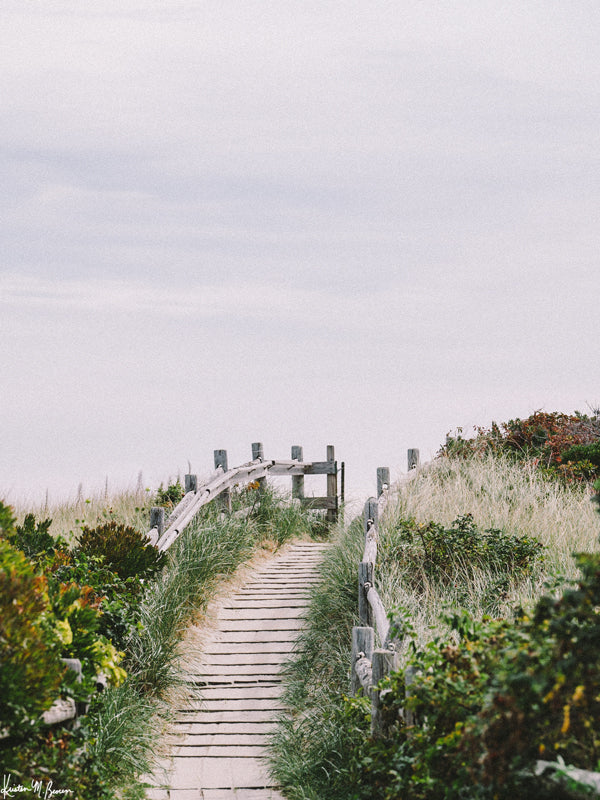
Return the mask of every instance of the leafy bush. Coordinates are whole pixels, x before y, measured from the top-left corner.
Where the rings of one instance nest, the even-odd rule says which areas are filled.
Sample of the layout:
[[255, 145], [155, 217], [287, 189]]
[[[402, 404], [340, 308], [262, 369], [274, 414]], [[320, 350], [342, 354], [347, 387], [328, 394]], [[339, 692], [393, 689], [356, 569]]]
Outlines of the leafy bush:
[[162, 483], [157, 492], [155, 500], [156, 505], [168, 508], [172, 508], [180, 502], [184, 495], [183, 487], [181, 485], [180, 480], [178, 477], [175, 483], [170, 484], [164, 489]]
[[130, 526], [119, 525], [116, 521], [111, 521], [92, 529], [87, 526], [83, 526], [77, 549], [88, 556], [99, 556], [104, 558], [104, 563], [122, 579], [133, 577], [145, 579], [153, 577], [162, 569], [166, 562], [166, 555], [159, 552], [158, 548], [150, 544], [144, 535]]
[[52, 522], [49, 518], [43, 521], [36, 521], [35, 515], [31, 513], [25, 516], [23, 524], [16, 526], [16, 535], [12, 543], [29, 558], [44, 554], [51, 554], [60, 546], [66, 546], [64, 540], [56, 541], [48, 531]]
[[[0, 741], [0, 760], [5, 776], [5, 781], [9, 780], [15, 797], [20, 796], [15, 789], [16, 785], [32, 786], [31, 795], [26, 794], [22, 796], [57, 797], [71, 797], [80, 800], [117, 800], [114, 790], [106, 780], [102, 763], [90, 755], [87, 745], [93, 735], [84, 718], [82, 726], [75, 730], [67, 730], [63, 727], [36, 731], [19, 741], [17, 746], [10, 740]], [[39, 791], [35, 788], [38, 782], [41, 787]], [[7, 797], [13, 796], [7, 790]]]
[[[50, 707], [57, 696], [65, 669], [60, 660], [60, 639], [50, 620], [50, 610], [46, 579], [36, 573], [33, 567], [22, 554], [6, 541], [0, 540], [0, 729], [16, 730], [34, 723], [42, 712]], [[2, 507], [3, 521], [3, 531], [10, 530], [6, 507]]]
[[[537, 411], [524, 420], [518, 418], [499, 425], [493, 421], [491, 428], [475, 427], [476, 437], [467, 439], [462, 437], [462, 428], [453, 436], [448, 436], [446, 444], [440, 451], [440, 455], [454, 455], [466, 457], [488, 453], [509, 455], [520, 461], [529, 461], [546, 470], [554, 477], [562, 475], [568, 479], [590, 477], [585, 475], [574, 474], [561, 466], [565, 461], [565, 453], [575, 447], [593, 445], [597, 448], [600, 437], [600, 415], [595, 411], [591, 417], [577, 412], [573, 415], [556, 412], [550, 413]], [[574, 461], [588, 459], [587, 455], [582, 459], [571, 459]]]
[[470, 513], [459, 517], [448, 527], [432, 521], [426, 524], [416, 522], [414, 518], [401, 519], [395, 530], [386, 535], [383, 547], [383, 557], [396, 562], [402, 568], [407, 568], [418, 584], [420, 576], [425, 575], [431, 579], [445, 583], [455, 579], [457, 571], [480, 569], [509, 574], [514, 578], [530, 573], [534, 564], [541, 559], [542, 544], [535, 538], [515, 536], [493, 528], [482, 531], [476, 526]]

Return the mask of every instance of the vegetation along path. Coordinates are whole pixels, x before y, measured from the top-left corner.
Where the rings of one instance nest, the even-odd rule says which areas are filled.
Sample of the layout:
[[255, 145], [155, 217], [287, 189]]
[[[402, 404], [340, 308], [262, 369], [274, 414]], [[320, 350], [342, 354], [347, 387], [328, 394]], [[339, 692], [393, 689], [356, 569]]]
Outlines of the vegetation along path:
[[148, 797], [157, 800], [278, 800], [282, 797], [268, 773], [266, 758], [267, 738], [274, 728], [276, 718], [283, 708], [280, 698], [282, 687], [280, 670], [293, 648], [309, 602], [311, 587], [319, 580], [318, 565], [328, 544], [303, 541], [292, 544], [252, 572], [241, 586], [235, 589], [220, 607], [216, 624], [205, 640], [201, 662], [188, 672], [188, 681], [199, 692], [179, 708], [177, 716], [178, 738], [168, 768], [167, 787], [149, 790]]

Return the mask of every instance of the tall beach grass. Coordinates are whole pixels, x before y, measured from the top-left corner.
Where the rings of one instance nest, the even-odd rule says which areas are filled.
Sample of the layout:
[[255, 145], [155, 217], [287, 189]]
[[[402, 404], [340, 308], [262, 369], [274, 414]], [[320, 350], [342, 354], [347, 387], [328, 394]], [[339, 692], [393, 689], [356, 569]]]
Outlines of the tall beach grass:
[[[561, 575], [568, 580], [577, 576], [572, 556], [573, 551], [595, 551], [599, 548], [600, 520], [585, 488], [565, 486], [548, 481], [531, 470], [502, 459], [486, 457], [468, 460], [445, 458], [432, 462], [393, 486], [387, 507], [380, 521], [381, 545], [375, 571], [377, 588], [388, 611], [396, 610], [399, 620], [409, 620], [420, 647], [445, 630], [444, 615], [448, 609], [466, 607], [474, 618], [490, 613], [510, 619], [516, 607], [532, 605], [545, 589], [545, 582]], [[351, 627], [357, 624], [357, 569], [364, 547], [363, 519], [358, 519], [345, 529], [339, 529], [334, 544], [322, 566], [323, 581], [314, 591], [306, 629], [301, 635], [296, 655], [286, 671], [286, 699], [293, 713], [283, 718], [272, 740], [271, 768], [290, 800], [316, 800], [325, 796], [333, 800], [344, 800], [351, 795], [345, 771], [349, 752], [369, 729], [366, 720], [361, 730], [345, 716], [343, 697], [350, 689]], [[505, 592], [493, 594], [499, 577], [492, 569], [458, 569], [454, 580], [444, 585], [432, 580], [423, 579], [417, 592], [406, 565], [393, 558], [393, 544], [402, 519], [412, 518], [421, 523], [437, 522], [447, 526], [464, 514], [471, 514], [479, 529], [497, 528], [509, 535], [535, 537], [544, 545], [544, 559], [531, 573], [514, 580]]]

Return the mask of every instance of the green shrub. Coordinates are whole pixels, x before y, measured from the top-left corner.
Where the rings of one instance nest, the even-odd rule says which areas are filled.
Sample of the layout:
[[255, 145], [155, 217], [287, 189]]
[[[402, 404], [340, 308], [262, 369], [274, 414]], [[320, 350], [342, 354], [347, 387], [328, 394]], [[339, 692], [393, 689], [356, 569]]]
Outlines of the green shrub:
[[48, 531], [51, 524], [52, 520], [48, 518], [42, 521], [37, 521], [34, 514], [30, 513], [24, 517], [23, 525], [16, 525], [16, 535], [11, 542], [29, 558], [33, 558], [54, 553], [57, 548], [66, 548], [66, 542], [60, 538], [56, 540]]
[[[65, 668], [60, 661], [60, 641], [50, 619], [50, 610], [46, 579], [35, 572], [33, 567], [24, 556], [6, 541], [0, 539], [0, 730], [5, 728], [12, 731], [34, 724], [40, 714], [51, 706], [58, 695]], [[2, 524], [5, 532], [9, 523], [4, 506], [1, 511], [4, 517]]]
[[162, 569], [166, 562], [166, 555], [159, 552], [158, 548], [150, 544], [144, 535], [131, 527], [122, 525], [112, 521], [92, 529], [84, 525], [78, 544], [77, 550], [89, 556], [100, 556], [104, 558], [104, 563], [122, 579], [133, 577], [144, 579], [152, 578]]
[[567, 449], [560, 454], [563, 462], [573, 461], [574, 462], [586, 461], [591, 463], [595, 468], [600, 468], [600, 442], [596, 442], [588, 445], [576, 445]]
[[428, 523], [417, 523], [414, 518], [402, 519], [384, 535], [381, 559], [388, 567], [392, 564], [402, 571], [404, 581], [416, 592], [422, 592], [430, 581], [444, 585], [464, 583], [466, 596], [469, 582], [477, 571], [491, 573], [494, 577], [492, 593], [506, 591], [511, 585], [531, 574], [534, 567], [542, 562], [543, 545], [534, 537], [518, 536], [493, 528], [482, 530], [475, 524], [471, 513], [459, 517], [448, 527], [432, 521]]
[[180, 480], [178, 477], [175, 483], [170, 484], [164, 489], [162, 483], [156, 493], [155, 504], [158, 506], [169, 508], [173, 508], [180, 502], [184, 495], [183, 487], [181, 485]]
[[[519, 461], [527, 461], [542, 469], [550, 477], [562, 476], [568, 480], [590, 478], [584, 474], [575, 474], [561, 467], [569, 459], [565, 454], [579, 447], [591, 447], [590, 454], [598, 452], [597, 448], [600, 437], [600, 416], [596, 410], [591, 416], [576, 412], [572, 415], [556, 412], [537, 411], [524, 420], [518, 418], [501, 424], [493, 422], [490, 428], [477, 427], [475, 438], [463, 438], [461, 427], [454, 436], [447, 436], [446, 444], [440, 451], [440, 455], [469, 458], [474, 455], [489, 453], [496, 455], [506, 455]], [[594, 458], [585, 456], [570, 459], [571, 461], [588, 460], [595, 464]]]
[[[79, 800], [116, 800], [117, 796], [104, 777], [104, 765], [90, 756], [87, 745], [93, 735], [84, 718], [82, 726], [75, 730], [68, 730], [60, 726], [34, 732], [18, 742], [18, 746], [12, 746], [11, 740], [0, 740], [0, 762], [4, 771], [5, 781], [9, 780], [15, 795], [7, 792], [6, 797], [70, 797]], [[31, 793], [19, 794], [14, 788], [20, 784], [32, 788]]]

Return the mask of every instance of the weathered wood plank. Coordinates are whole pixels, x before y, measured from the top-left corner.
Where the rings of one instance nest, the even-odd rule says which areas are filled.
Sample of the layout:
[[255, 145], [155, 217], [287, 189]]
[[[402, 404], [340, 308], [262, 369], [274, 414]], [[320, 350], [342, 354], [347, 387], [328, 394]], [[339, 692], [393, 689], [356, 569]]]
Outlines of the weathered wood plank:
[[190, 713], [217, 711], [233, 711], [237, 712], [258, 711], [275, 711], [284, 710], [285, 707], [278, 697], [261, 697], [257, 698], [233, 698], [225, 700], [219, 699], [205, 699], [201, 701], [190, 701], [190, 706], [180, 710], [179, 715], [183, 712]]
[[239, 643], [258, 643], [265, 644], [277, 642], [279, 643], [288, 642], [294, 642], [297, 637], [297, 630], [268, 630], [264, 631], [230, 631], [219, 635], [218, 642], [223, 644], [228, 643], [232, 644]]
[[206, 735], [210, 734], [223, 735], [267, 735], [276, 729], [278, 724], [276, 720], [271, 719], [263, 721], [247, 722], [212, 722], [214, 723], [200, 722], [190, 723], [185, 732], [178, 735], [186, 737], [192, 737], [196, 735]]
[[226, 655], [245, 654], [250, 655], [254, 654], [258, 655], [267, 654], [280, 654], [289, 655], [294, 649], [294, 639], [283, 641], [279, 640], [262, 642], [255, 642], [251, 643], [247, 642], [227, 642], [215, 641], [207, 645], [204, 652], [210, 655], [218, 655], [222, 654]]
[[[239, 711], [230, 709], [225, 710], [217, 708], [215, 709], [202, 709], [200, 716], [197, 709], [180, 709], [177, 713], [177, 718], [176, 723], [185, 730], [191, 724], [196, 724], [197, 720], [201, 719], [207, 724], [239, 723], [241, 718]], [[243, 718], [248, 723], [268, 722], [272, 723], [277, 716], [272, 708], [266, 709], [249, 709], [244, 711]]]
[[264, 612], [270, 609], [278, 609], [282, 611], [286, 609], [290, 610], [295, 609], [305, 610], [309, 605], [304, 599], [266, 600], [256, 599], [254, 600], [235, 601], [229, 603], [223, 607], [223, 611], [238, 611], [243, 612], [261, 608]]
[[361, 673], [357, 669], [358, 661], [366, 658], [370, 667], [370, 662], [374, 646], [374, 631], [372, 627], [361, 627], [355, 626], [352, 630], [352, 655], [351, 684], [351, 691], [352, 695], [356, 695], [360, 686], [365, 684], [362, 679], [364, 671], [361, 663]]
[[203, 687], [201, 693], [201, 702], [217, 698], [225, 700], [279, 698], [283, 689], [281, 683], [276, 683], [269, 685], [260, 685], [255, 683], [244, 687], [223, 685]]
[[270, 664], [233, 664], [229, 663], [223, 664], [218, 663], [210, 664], [202, 664], [198, 673], [187, 673], [187, 680], [198, 680], [212, 676], [216, 676], [227, 677], [236, 676], [241, 679], [245, 676], [268, 676], [279, 675], [280, 672], [281, 662]]
[[[306, 610], [305, 606], [300, 608], [296, 607], [291, 608], [276, 605], [266, 609], [264, 606], [227, 609], [222, 610], [219, 616], [219, 620], [226, 621], [243, 621], [273, 619], [281, 620], [286, 619], [301, 619]], [[265, 611], [272, 611], [272, 616], [265, 614]]]
[[198, 793], [198, 787], [205, 789], [229, 789], [237, 787], [246, 789], [254, 787], [263, 789], [271, 784], [266, 761], [261, 758], [174, 758], [174, 770], [171, 780], [171, 788], [176, 789], [187, 788], [195, 789]]
[[228, 758], [265, 758], [265, 747], [264, 743], [254, 745], [221, 745], [207, 746], [181, 745], [178, 750], [177, 758], [194, 758], [198, 759], [215, 758], [221, 759]]
[[385, 608], [377, 591], [372, 585], [367, 592], [367, 600], [372, 610], [379, 639], [382, 644], [386, 641], [388, 636], [390, 625]]
[[337, 510], [337, 498], [329, 497], [311, 497], [309, 498], [305, 498], [301, 501], [303, 506], [306, 508], [314, 510]]

